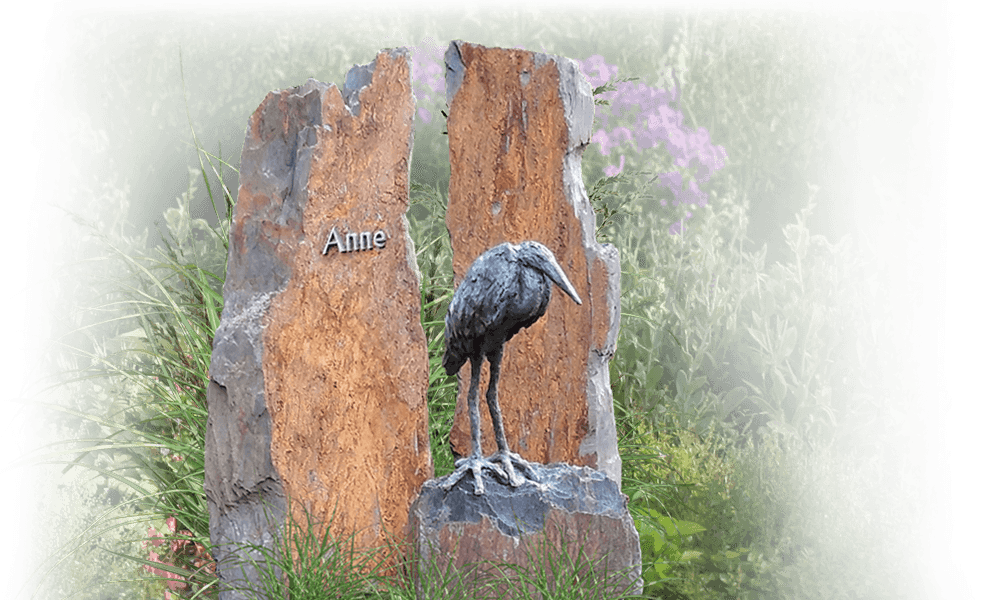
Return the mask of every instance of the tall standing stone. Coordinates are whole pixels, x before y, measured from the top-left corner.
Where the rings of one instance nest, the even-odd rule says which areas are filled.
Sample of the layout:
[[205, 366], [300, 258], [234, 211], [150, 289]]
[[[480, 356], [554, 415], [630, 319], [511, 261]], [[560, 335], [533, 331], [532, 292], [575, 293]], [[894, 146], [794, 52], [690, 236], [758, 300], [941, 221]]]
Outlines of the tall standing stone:
[[[214, 339], [206, 443], [206, 482], [212, 538], [224, 586], [241, 581], [238, 544], [271, 545], [276, 530], [288, 515], [302, 524], [305, 510], [320, 524], [331, 523], [333, 535], [350, 535], [361, 550], [403, 538], [409, 507], [424, 480], [433, 475], [429, 451], [426, 397], [428, 378], [426, 341], [420, 323], [419, 275], [406, 221], [414, 107], [407, 52], [399, 49], [380, 53], [371, 64], [352, 68], [343, 88], [310, 80], [302, 86], [269, 94], [250, 118], [241, 163], [240, 186], [233, 220], [222, 319]], [[224, 590], [222, 598], [241, 596]]]
[[[547, 312], [537, 323], [515, 336], [505, 347], [498, 397], [511, 450], [532, 461], [544, 463], [562, 462], [593, 467], [605, 473], [620, 485], [621, 473], [609, 377], [609, 363], [615, 348], [620, 319], [620, 266], [616, 248], [596, 243], [594, 212], [585, 192], [581, 171], [581, 155], [591, 136], [594, 108], [590, 86], [577, 65], [569, 59], [521, 50], [490, 48], [457, 41], [452, 42], [445, 55], [449, 109], [448, 122], [451, 174], [446, 222], [451, 238], [456, 285], [479, 254], [501, 242], [539, 241], [551, 249], [584, 302], [579, 307], [562, 293], [553, 293]], [[467, 362], [460, 373], [459, 400], [450, 439], [454, 450], [463, 456], [470, 453], [469, 419], [466, 402], [470, 368]], [[483, 435], [483, 451], [488, 454], [497, 450], [491, 435]], [[488, 409], [481, 407], [484, 432], [493, 431]], [[480, 402], [484, 402], [488, 377], [482, 376]]]

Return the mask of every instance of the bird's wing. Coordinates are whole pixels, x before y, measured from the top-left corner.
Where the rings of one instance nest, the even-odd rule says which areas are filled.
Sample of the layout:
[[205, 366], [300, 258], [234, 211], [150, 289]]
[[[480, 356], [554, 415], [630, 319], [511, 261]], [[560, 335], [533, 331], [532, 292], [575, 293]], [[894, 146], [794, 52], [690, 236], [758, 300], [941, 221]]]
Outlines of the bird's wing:
[[470, 340], [482, 339], [485, 335], [505, 318], [505, 309], [509, 302], [509, 298], [515, 291], [509, 280], [511, 274], [500, 268], [490, 268], [486, 264], [486, 268], [470, 270], [457, 291], [449, 312], [449, 319], [453, 321], [453, 331]]

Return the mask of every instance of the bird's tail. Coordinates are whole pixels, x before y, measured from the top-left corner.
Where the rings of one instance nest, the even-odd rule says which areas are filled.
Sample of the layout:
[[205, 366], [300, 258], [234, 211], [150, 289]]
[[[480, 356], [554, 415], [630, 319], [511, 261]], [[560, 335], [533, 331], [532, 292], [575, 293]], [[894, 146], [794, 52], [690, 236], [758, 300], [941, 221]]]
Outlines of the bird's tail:
[[[455, 375], [461, 368], [467, 359], [465, 352], [467, 351], [466, 344], [460, 343], [463, 341], [453, 339], [452, 323], [451, 319], [446, 319], [445, 326], [445, 351], [441, 361], [447, 375]], [[449, 309], [449, 317], [452, 312]]]

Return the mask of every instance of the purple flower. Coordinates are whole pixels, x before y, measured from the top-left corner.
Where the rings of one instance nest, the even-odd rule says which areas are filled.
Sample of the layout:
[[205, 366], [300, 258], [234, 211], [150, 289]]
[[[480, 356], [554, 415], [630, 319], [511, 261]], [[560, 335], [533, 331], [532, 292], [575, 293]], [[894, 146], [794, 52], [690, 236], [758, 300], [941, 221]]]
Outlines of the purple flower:
[[668, 229], [668, 233], [672, 235], [676, 235], [681, 233], [686, 230], [685, 221], [692, 217], [692, 213], [686, 210], [679, 220], [671, 224], [671, 225]]
[[[708, 131], [703, 127], [695, 129], [685, 126], [683, 114], [676, 105], [680, 91], [675, 87], [669, 90], [652, 87], [639, 82], [619, 82], [614, 90], [605, 92], [602, 96], [610, 105], [598, 107], [595, 117], [597, 124], [592, 139], [602, 156], [611, 156], [613, 150], [623, 147], [633, 149], [639, 153], [661, 148], [669, 155], [675, 168], [659, 174], [659, 185], [669, 191], [673, 201], [666, 197], [660, 199], [662, 207], [685, 205], [707, 207], [707, 194], [701, 190], [698, 184], [707, 182], [713, 173], [723, 167], [727, 156], [724, 148], [712, 144]], [[618, 66], [607, 64], [603, 57], [595, 55], [580, 62], [581, 70], [595, 88], [613, 80], [618, 75]], [[625, 156], [621, 153], [618, 166], [610, 162], [603, 170], [608, 175], [620, 173], [624, 165]], [[685, 210], [682, 218], [669, 227], [672, 234], [683, 231], [685, 220], [691, 218], [691, 211]]]
[[599, 151], [602, 155], [606, 156], [610, 154], [611, 142], [610, 138], [604, 129], [599, 129], [591, 135], [591, 143], [596, 143]]
[[623, 170], [625, 159], [624, 155], [621, 155], [619, 164], [617, 166], [611, 165], [605, 167], [604, 172], [606, 176], [611, 177], [619, 174]]
[[677, 171], [670, 171], [672, 172], [661, 173], [658, 177], [660, 186], [668, 188], [675, 196], [679, 196], [682, 188], [683, 182], [681, 173]]
[[678, 111], [666, 104], [660, 104], [650, 115], [647, 123], [650, 130], [662, 130], [667, 131], [681, 127], [683, 119], [683, 115]]
[[604, 129], [600, 129], [591, 135], [591, 143], [596, 143], [601, 154], [605, 156], [609, 155], [612, 148], [616, 148], [630, 142], [634, 142], [633, 132], [625, 127], [617, 127], [612, 130], [610, 134]]
[[440, 108], [444, 107], [446, 86], [444, 76], [443, 60], [445, 47], [434, 45], [430, 40], [425, 40], [420, 46], [410, 47], [411, 61], [411, 79], [414, 95], [417, 101], [417, 116], [422, 123], [426, 124], [430, 123]]
[[[703, 127], [693, 129], [684, 125], [684, 117], [678, 105], [679, 90], [675, 87], [669, 90], [654, 87], [635, 81], [617, 82], [616, 88], [601, 95], [610, 104], [597, 107], [591, 142], [602, 156], [618, 155], [617, 164], [609, 162], [602, 170], [609, 177], [622, 173], [628, 152], [640, 153], [660, 150], [668, 155], [670, 167], [659, 174], [658, 183], [666, 195], [660, 199], [660, 205], [671, 210], [681, 210], [681, 205], [707, 207], [708, 196], [698, 185], [709, 180], [714, 172], [722, 168], [727, 158], [725, 149], [712, 143], [708, 131]], [[443, 62], [445, 48], [425, 39], [420, 46], [410, 47], [412, 83], [417, 104], [416, 115], [420, 123], [430, 124], [446, 101]], [[613, 81], [619, 74], [618, 66], [608, 64], [602, 55], [593, 55], [579, 62], [581, 70], [594, 89]], [[684, 222], [691, 217], [691, 210], [684, 209], [680, 219], [669, 227], [670, 234], [677, 234], [684, 230]]]
[[594, 89], [612, 80], [618, 74], [618, 66], [607, 65], [604, 58], [599, 55], [594, 55], [580, 62], [581, 69]]

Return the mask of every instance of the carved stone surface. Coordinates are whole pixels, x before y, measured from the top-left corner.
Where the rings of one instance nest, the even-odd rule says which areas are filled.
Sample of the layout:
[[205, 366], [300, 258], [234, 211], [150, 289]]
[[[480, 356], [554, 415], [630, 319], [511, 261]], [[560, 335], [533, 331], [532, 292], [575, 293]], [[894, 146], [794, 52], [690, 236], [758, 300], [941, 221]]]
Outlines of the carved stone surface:
[[[551, 249], [584, 302], [578, 307], [565, 294], [554, 294], [545, 317], [513, 338], [505, 348], [499, 394], [509, 448], [527, 459], [543, 463], [564, 462], [598, 468], [620, 484], [621, 474], [609, 377], [609, 363], [616, 344], [620, 319], [620, 267], [616, 248], [595, 242], [595, 215], [586, 194], [581, 174], [581, 155], [590, 138], [594, 110], [591, 88], [576, 64], [568, 59], [520, 50], [490, 48], [455, 41], [445, 55], [449, 107], [448, 130], [452, 168], [446, 221], [451, 237], [456, 285], [476, 257], [499, 243], [537, 240]], [[450, 439], [454, 451], [466, 457], [470, 452], [469, 417], [465, 399], [470, 378], [468, 365], [460, 371], [459, 400]], [[487, 455], [496, 451], [496, 444], [487, 435], [482, 449]], [[482, 408], [484, 431], [493, 429], [488, 412]], [[487, 377], [482, 377], [479, 398], [484, 400]]]
[[[527, 481], [517, 489], [501, 483], [492, 474], [484, 476], [485, 494], [475, 495], [471, 477], [465, 477], [449, 490], [445, 486], [445, 477], [426, 482], [410, 512], [410, 540], [414, 542], [413, 575], [420, 597], [434, 596], [427, 591], [440, 586], [464, 586], [468, 598], [486, 597], [476, 592], [479, 586], [488, 587], [500, 564], [515, 565], [526, 569], [545, 568], [547, 555], [559, 556], [561, 566], [593, 564], [595, 577], [576, 586], [577, 591], [591, 586], [608, 591], [642, 593], [640, 540], [618, 485], [605, 474], [586, 467], [561, 464], [531, 466], [539, 475], [539, 482]], [[552, 573], [545, 573], [551, 583]]]
[[405, 531], [408, 508], [432, 470], [429, 451], [426, 394], [428, 382], [427, 348], [420, 322], [419, 275], [406, 221], [414, 108], [408, 57], [403, 49], [381, 52], [373, 63], [350, 70], [343, 93], [335, 86], [310, 80], [302, 86], [269, 94], [250, 118], [242, 157], [240, 187], [233, 220], [222, 320], [214, 339], [206, 443], [206, 482], [212, 538], [224, 583], [238, 582], [239, 564], [226, 560], [238, 543], [267, 544], [289, 510], [296, 519], [307, 509], [318, 523], [332, 522], [333, 534], [351, 535], [361, 548], [386, 544], [387, 536], [399, 540]]

